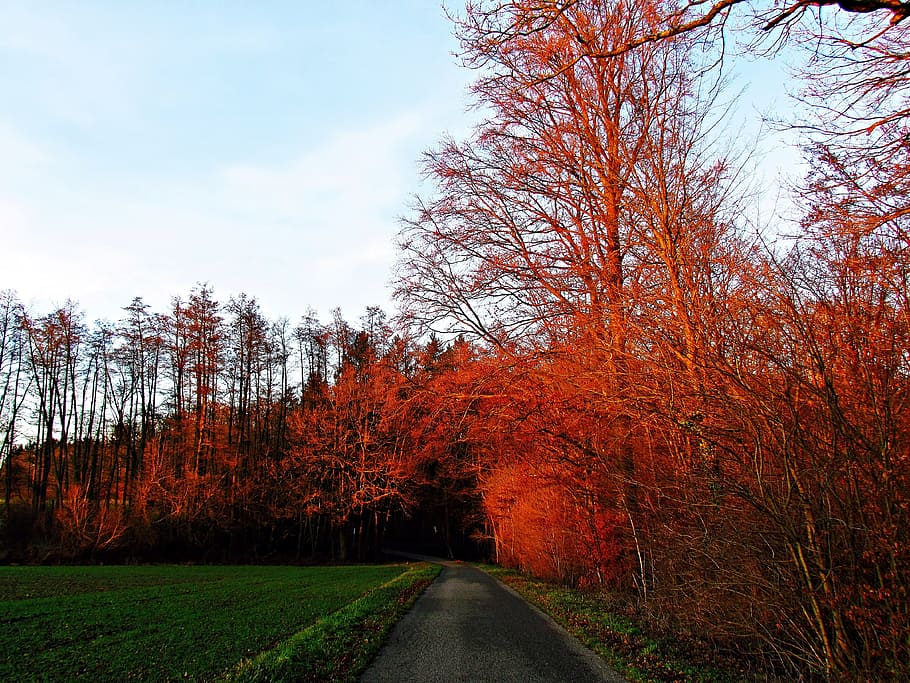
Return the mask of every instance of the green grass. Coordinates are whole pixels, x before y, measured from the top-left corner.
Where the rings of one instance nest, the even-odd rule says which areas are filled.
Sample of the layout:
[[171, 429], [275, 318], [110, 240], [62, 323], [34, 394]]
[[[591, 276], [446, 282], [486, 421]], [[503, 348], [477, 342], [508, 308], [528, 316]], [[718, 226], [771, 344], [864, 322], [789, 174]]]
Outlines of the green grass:
[[542, 610], [631, 681], [663, 681], [702, 683], [730, 683], [756, 678], [745, 670], [735, 670], [713, 663], [701, 647], [650, 634], [647, 629], [625, 616], [607, 611], [602, 597], [592, 592], [569, 588], [526, 577], [515, 571], [493, 566], [480, 566], [485, 570]]
[[[327, 567], [0, 567], [0, 680], [39, 681], [213, 680], [237, 672], [239, 664], [301, 639], [300, 633], [313, 632], [325, 641], [345, 639], [344, 629], [359, 627], [338, 617], [350, 613], [352, 606], [367, 604], [367, 611], [382, 607], [394, 614], [373, 631], [382, 635], [410, 597], [427, 585], [436, 570], [420, 565]], [[380, 645], [375, 638], [351, 644], [350, 655], [335, 662], [336, 653], [328, 653], [329, 660], [308, 662], [317, 673], [310, 680], [342, 679], [367, 661]], [[372, 615], [354, 611], [364, 623]], [[314, 657], [323, 651], [314, 646]]]
[[254, 683], [277, 683], [297, 681], [355, 681], [376, 654], [390, 628], [403, 614], [441, 570], [438, 566], [417, 566], [291, 637], [274, 648], [238, 665], [224, 680], [233, 682]]

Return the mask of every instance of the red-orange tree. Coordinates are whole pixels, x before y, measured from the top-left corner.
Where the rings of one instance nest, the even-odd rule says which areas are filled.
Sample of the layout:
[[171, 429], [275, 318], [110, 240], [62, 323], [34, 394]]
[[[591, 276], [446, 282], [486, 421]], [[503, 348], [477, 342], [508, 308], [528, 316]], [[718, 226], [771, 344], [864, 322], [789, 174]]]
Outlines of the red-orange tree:
[[[467, 58], [484, 71], [474, 92], [491, 117], [468, 142], [448, 141], [427, 156], [427, 173], [436, 181], [438, 194], [418, 205], [403, 229], [399, 293], [413, 321], [480, 335], [500, 357], [500, 400], [474, 421], [500, 449], [485, 462], [486, 505], [502, 557], [567, 579], [596, 570], [591, 560], [562, 574], [573, 533], [587, 517], [623, 524], [623, 534], [600, 527], [592, 538], [620, 546], [611, 564], [632, 570], [639, 597], [666, 616], [709, 635], [764, 644], [780, 660], [832, 676], [894, 675], [908, 666], [899, 624], [906, 613], [904, 511], [907, 502], [904, 463], [905, 263], [901, 168], [847, 147], [844, 136], [829, 139], [807, 196], [806, 244], [784, 256], [743, 245], [731, 218], [729, 164], [709, 158], [697, 71], [684, 31], [642, 40], [662, 22], [667, 5], [591, 2], [473, 5], [460, 23]], [[549, 521], [531, 501], [517, 501], [518, 490], [552, 508]], [[567, 533], [560, 548], [552, 542], [557, 519]], [[900, 137], [883, 146], [899, 159]], [[503, 446], [502, 434], [514, 435], [518, 448]], [[864, 505], [870, 494], [888, 502]]]
[[[509, 356], [525, 359], [546, 353], [560, 361], [537, 363], [535, 389], [560, 402], [563, 398], [594, 415], [594, 434], [580, 421], [560, 431], [557, 422], [552, 438], [572, 454], [579, 473], [595, 471], [615, 483], [612, 494], [590, 505], [610, 507], [625, 521], [628, 554], [647, 545], [640, 505], [649, 452], [638, 452], [644, 433], [632, 407], [636, 355], [659, 343], [674, 368], [696, 374], [701, 293], [711, 287], [709, 270], [720, 236], [731, 227], [723, 217], [729, 166], [709, 157], [705, 131], [711, 111], [711, 90], [696, 77], [701, 66], [686, 42], [659, 44], [612, 61], [586, 58], [584, 51], [595, 45], [606, 52], [625, 44], [647, 21], [647, 4], [621, 3], [611, 7], [589, 1], [565, 9], [571, 23], [555, 22], [500, 42], [497, 29], [522, 21], [522, 6], [487, 14], [472, 7], [460, 26], [466, 57], [484, 73], [474, 88], [477, 101], [493, 114], [472, 139], [464, 142], [449, 140], [425, 158], [427, 173], [437, 181], [439, 194], [417, 206], [401, 235], [403, 252], [398, 291], [409, 316], [422, 324], [477, 334]], [[636, 585], [648, 592], [642, 562], [636, 562]], [[653, 319], [656, 310], [662, 318], [659, 328]]]

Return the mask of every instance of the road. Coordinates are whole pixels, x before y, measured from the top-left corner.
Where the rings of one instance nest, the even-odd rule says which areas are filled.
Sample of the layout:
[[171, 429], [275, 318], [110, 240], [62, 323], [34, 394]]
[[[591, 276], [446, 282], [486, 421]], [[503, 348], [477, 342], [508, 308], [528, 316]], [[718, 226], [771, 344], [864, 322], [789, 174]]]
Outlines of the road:
[[606, 681], [618, 683], [625, 680], [548, 617], [481, 570], [455, 563], [439, 561], [443, 568], [439, 576], [395, 627], [374, 662], [360, 680], [365, 683], [401, 681], [414, 682], [443, 682], [468, 681], [527, 682]]

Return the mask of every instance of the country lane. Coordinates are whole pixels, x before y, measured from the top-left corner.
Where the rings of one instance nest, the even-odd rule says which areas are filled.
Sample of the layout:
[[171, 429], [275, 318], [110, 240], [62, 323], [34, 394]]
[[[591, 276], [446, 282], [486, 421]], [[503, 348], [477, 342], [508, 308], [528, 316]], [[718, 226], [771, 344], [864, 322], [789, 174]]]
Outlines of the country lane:
[[388, 640], [361, 679], [363, 683], [392, 682], [426, 682], [485, 681], [533, 683], [579, 681], [620, 683], [625, 680], [549, 618], [491, 577], [478, 569], [451, 562], [438, 561], [444, 566], [439, 576], [391, 632]]

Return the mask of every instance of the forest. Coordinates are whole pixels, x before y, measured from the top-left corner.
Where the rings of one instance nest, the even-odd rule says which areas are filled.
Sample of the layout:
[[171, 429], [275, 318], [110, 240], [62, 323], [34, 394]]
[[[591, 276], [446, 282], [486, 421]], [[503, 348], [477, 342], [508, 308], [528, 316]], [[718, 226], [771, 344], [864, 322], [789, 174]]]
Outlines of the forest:
[[[74, 301], [44, 316], [30, 316], [11, 291], [2, 294], [2, 377], [5, 559], [41, 561], [89, 560], [264, 561], [315, 559], [374, 560], [391, 521], [399, 521], [434, 490], [449, 473], [449, 453], [429, 447], [446, 437], [431, 435], [444, 405], [439, 380], [467, 342], [443, 346], [435, 337], [418, 346], [393, 333], [381, 309], [368, 308], [359, 327], [351, 327], [337, 310], [331, 324], [321, 324], [311, 311], [293, 328], [286, 319], [267, 321], [254, 298], [242, 294], [221, 304], [207, 285], [197, 285], [185, 300], [176, 296], [168, 313], [155, 313], [138, 297], [125, 307], [122, 321], [87, 325]], [[432, 518], [438, 529], [433, 550], [452, 555], [452, 526], [444, 537], [445, 517]]]
[[[656, 622], [760, 658], [778, 671], [840, 679], [899, 679], [910, 671], [910, 288], [907, 4], [883, 1], [786, 3], [513, 0], [471, 4], [453, 20], [466, 63], [478, 71], [471, 98], [485, 119], [467, 139], [444, 138], [422, 158], [433, 191], [416, 198], [403, 216], [395, 281], [396, 319], [372, 307], [357, 321], [265, 319], [252, 295], [222, 301], [203, 283], [158, 313], [134, 298], [119, 321], [88, 324], [75, 301], [45, 315], [26, 310], [11, 291], [0, 300], [0, 451], [3, 479], [3, 561], [158, 560], [243, 561], [370, 560], [384, 544], [409, 542], [440, 554], [485, 558], [553, 580], [610, 591]], [[751, 219], [750, 161], [723, 126], [729, 109], [722, 74], [723, 52], [737, 40], [740, 49], [771, 56], [789, 48], [801, 55], [800, 122], [780, 123], [798, 130], [809, 173], [787, 189], [799, 214], [795, 221]]]

